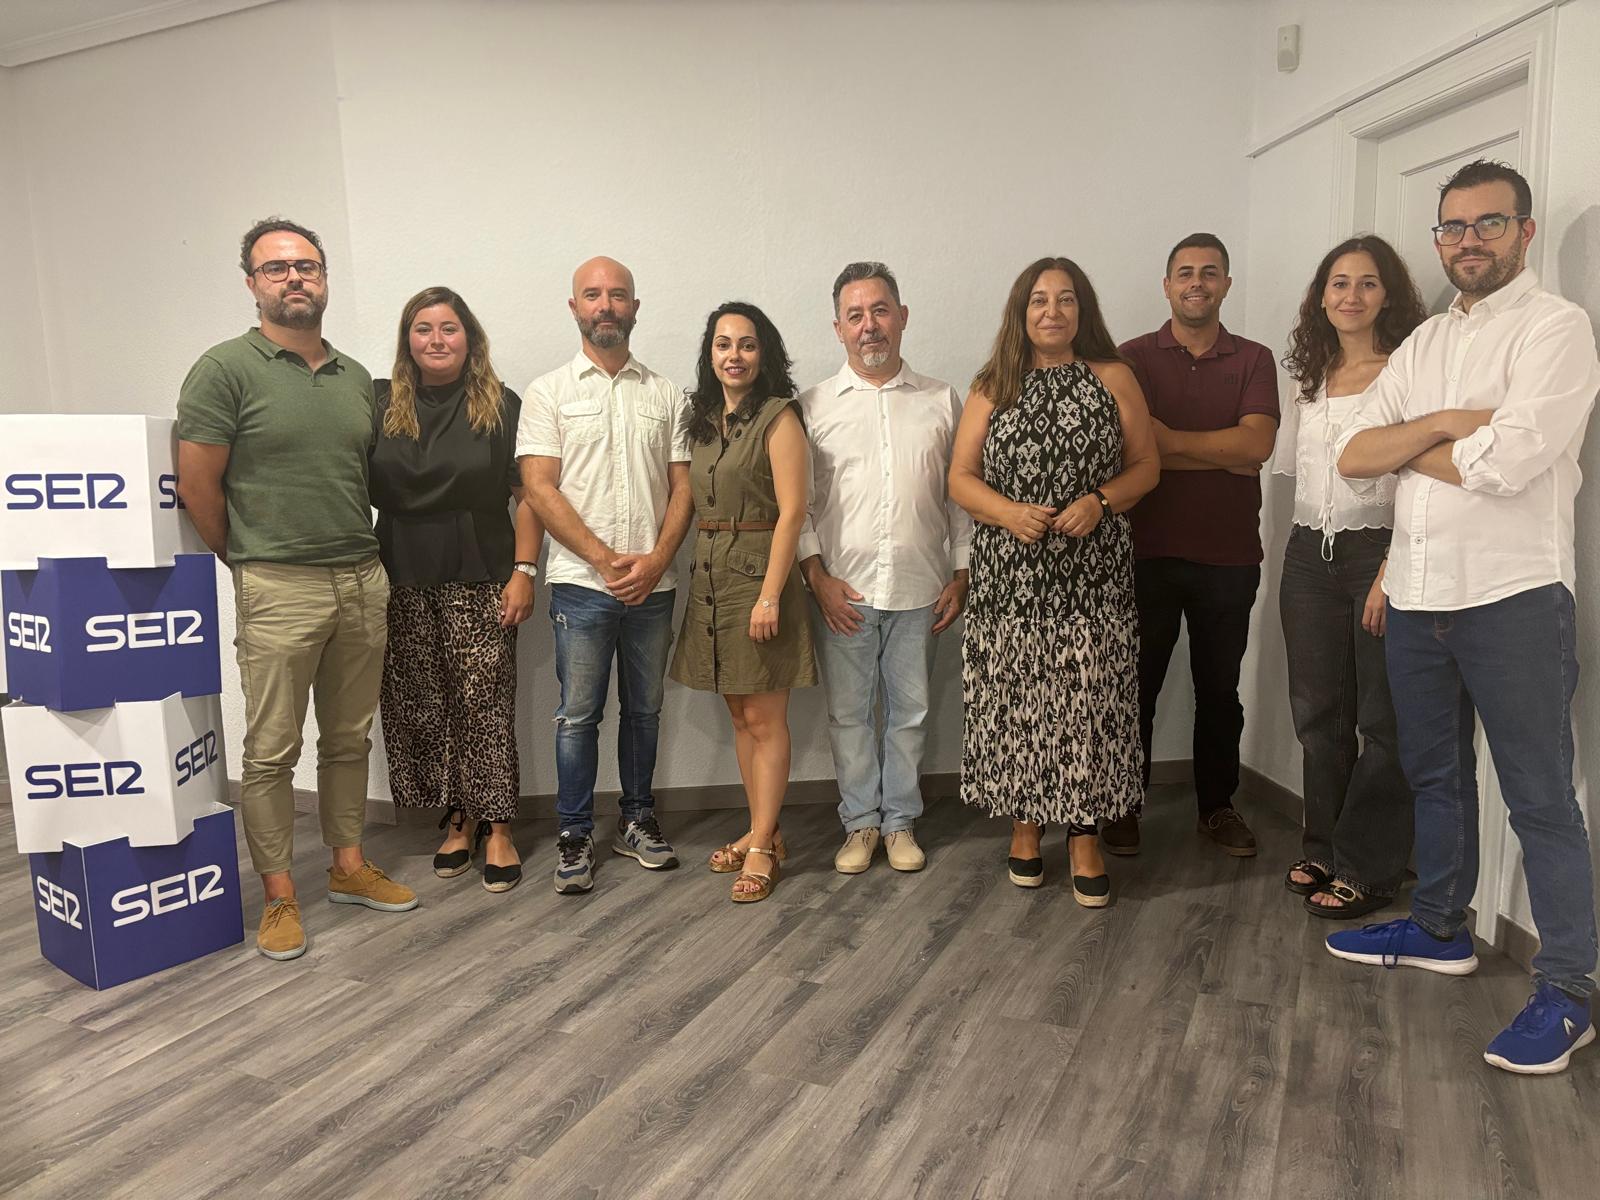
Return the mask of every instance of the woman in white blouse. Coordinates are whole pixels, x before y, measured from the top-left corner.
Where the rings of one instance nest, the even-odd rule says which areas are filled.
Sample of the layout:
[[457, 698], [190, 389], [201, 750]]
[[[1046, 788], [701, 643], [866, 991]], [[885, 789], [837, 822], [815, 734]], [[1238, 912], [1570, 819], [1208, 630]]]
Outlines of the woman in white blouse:
[[1334, 442], [1395, 349], [1427, 315], [1417, 290], [1396, 250], [1380, 238], [1365, 235], [1344, 241], [1323, 258], [1301, 304], [1284, 367], [1300, 383], [1297, 403], [1286, 406], [1272, 469], [1296, 477], [1294, 523], [1286, 550], [1280, 594], [1293, 719], [1303, 751], [1305, 816], [1302, 857], [1291, 866], [1284, 881], [1314, 915], [1335, 919], [1362, 916], [1388, 904], [1400, 886], [1413, 842], [1412, 797], [1397, 758], [1396, 732], [1383, 651], [1385, 600], [1381, 585], [1393, 522], [1394, 477], [1387, 477], [1373, 493], [1357, 494], [1335, 470]]

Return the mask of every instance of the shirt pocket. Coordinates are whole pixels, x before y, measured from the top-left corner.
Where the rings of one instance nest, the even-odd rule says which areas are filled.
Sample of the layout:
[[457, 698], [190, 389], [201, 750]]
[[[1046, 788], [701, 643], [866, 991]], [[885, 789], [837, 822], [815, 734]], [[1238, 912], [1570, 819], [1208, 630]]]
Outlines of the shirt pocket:
[[665, 400], [659, 397], [643, 397], [636, 402], [635, 411], [637, 415], [636, 434], [641, 441], [654, 448], [665, 448], [669, 440], [671, 411]]
[[599, 441], [605, 433], [606, 425], [603, 402], [598, 398], [583, 398], [563, 403], [558, 410], [563, 444], [586, 445]]

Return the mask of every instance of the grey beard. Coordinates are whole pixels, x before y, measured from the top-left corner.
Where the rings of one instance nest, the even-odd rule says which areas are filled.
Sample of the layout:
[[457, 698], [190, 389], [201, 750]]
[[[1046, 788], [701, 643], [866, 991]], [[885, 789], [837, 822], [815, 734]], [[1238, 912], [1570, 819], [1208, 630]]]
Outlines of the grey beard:
[[867, 351], [861, 352], [861, 359], [864, 365], [870, 368], [875, 369], [882, 367], [889, 361], [890, 355], [887, 349]]
[[588, 329], [584, 331], [584, 335], [589, 342], [597, 348], [603, 350], [613, 349], [627, 342], [629, 334], [619, 326], [608, 329]]

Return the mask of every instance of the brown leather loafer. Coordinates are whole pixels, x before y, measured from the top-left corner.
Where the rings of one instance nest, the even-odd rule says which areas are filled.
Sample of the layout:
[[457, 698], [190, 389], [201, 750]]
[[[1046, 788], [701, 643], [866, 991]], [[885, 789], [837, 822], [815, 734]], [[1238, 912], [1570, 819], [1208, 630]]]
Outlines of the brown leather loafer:
[[1103, 849], [1113, 855], [1126, 856], [1138, 855], [1140, 848], [1139, 816], [1131, 814], [1116, 820], [1102, 823], [1098, 829]]
[[1237, 810], [1230, 806], [1221, 808], [1201, 817], [1198, 826], [1198, 831], [1208, 836], [1230, 855], [1238, 857], [1254, 857], [1257, 853], [1257, 844], [1253, 833]]

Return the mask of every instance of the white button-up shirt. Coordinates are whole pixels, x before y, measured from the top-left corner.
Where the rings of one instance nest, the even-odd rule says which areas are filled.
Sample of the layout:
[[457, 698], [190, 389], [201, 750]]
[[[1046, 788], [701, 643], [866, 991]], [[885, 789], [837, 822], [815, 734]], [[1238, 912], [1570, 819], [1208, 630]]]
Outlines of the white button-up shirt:
[[918, 374], [902, 363], [901, 371], [880, 387], [862, 379], [847, 365], [835, 376], [803, 392], [799, 400], [812, 450], [813, 481], [807, 520], [799, 540], [798, 559], [820, 554], [827, 573], [846, 582], [864, 598], [859, 604], [885, 611], [903, 611], [932, 605], [955, 571], [968, 567], [972, 526], [969, 514], [949, 500], [947, 479], [962, 401], [950, 385]]
[[[560, 459], [559, 489], [591, 532], [619, 554], [644, 554], [654, 549], [669, 501], [669, 464], [690, 460], [684, 397], [671, 382], [631, 357], [613, 378], [580, 351], [570, 362], [532, 381], [524, 393], [517, 435], [516, 456], [546, 456]], [[569, 583], [605, 592], [602, 577], [579, 556], [552, 538], [545, 574], [549, 583]], [[676, 587], [675, 564], [665, 571], [655, 592]]]
[[1366, 391], [1330, 398], [1322, 386], [1313, 400], [1305, 404], [1297, 400], [1285, 406], [1271, 469], [1274, 473], [1296, 477], [1293, 522], [1323, 533], [1325, 553], [1331, 560], [1333, 539], [1337, 533], [1355, 529], [1392, 527], [1396, 478], [1390, 474], [1358, 489], [1337, 473], [1335, 449], [1337, 441], [1366, 399]]
[[[1396, 424], [1446, 408], [1495, 409], [1491, 422], [1452, 446], [1452, 461], [1463, 479], [1460, 487], [1402, 468], [1395, 496], [1395, 531], [1383, 588], [1397, 608], [1446, 612], [1481, 605], [1558, 581], [1575, 590], [1574, 505], [1581, 478], [1578, 456], [1600, 381], [1600, 366], [1589, 316], [1576, 305], [1540, 288], [1533, 272], [1526, 269], [1511, 282], [1463, 311], [1459, 295], [1447, 311], [1421, 324], [1393, 354], [1335, 446], [1339, 454], [1361, 430]], [[1352, 481], [1370, 488], [1378, 481]]]

